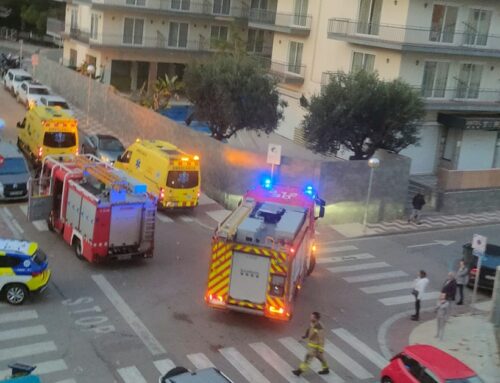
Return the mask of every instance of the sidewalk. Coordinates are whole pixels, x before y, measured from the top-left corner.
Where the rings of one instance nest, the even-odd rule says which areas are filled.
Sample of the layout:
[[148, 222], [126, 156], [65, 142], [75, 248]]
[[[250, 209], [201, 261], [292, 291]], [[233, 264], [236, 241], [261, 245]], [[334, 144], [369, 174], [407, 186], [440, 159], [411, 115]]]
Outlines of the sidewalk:
[[495, 330], [499, 331], [488, 321], [488, 317], [491, 305], [491, 300], [475, 305], [480, 311], [474, 315], [470, 313], [463, 314], [451, 317], [445, 328], [444, 339], [445, 340], [441, 341], [434, 337], [436, 333], [436, 319], [426, 321], [418, 325], [411, 333], [409, 339], [409, 344], [428, 344], [433, 345], [449, 353], [465, 363], [479, 374], [486, 383], [498, 383], [500, 375], [500, 356], [496, 338]]

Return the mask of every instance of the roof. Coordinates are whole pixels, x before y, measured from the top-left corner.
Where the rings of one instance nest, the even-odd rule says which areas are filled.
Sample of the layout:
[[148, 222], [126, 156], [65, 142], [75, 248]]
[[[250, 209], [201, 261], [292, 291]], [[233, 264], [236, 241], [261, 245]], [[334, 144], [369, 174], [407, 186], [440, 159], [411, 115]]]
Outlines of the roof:
[[8, 239], [0, 238], [0, 251], [6, 251], [11, 252], [28, 255], [32, 255], [36, 250], [38, 246], [35, 242], [24, 241], [22, 240]]
[[9, 71], [14, 74], [17, 75], [17, 74], [26, 75], [31, 77], [31, 74], [26, 71], [22, 69], [17, 68], [13, 68], [8, 70]]
[[36, 114], [42, 119], [74, 119], [73, 117], [62, 109], [54, 107], [38, 106], [35, 107], [31, 109], [32, 112]]
[[169, 156], [174, 156], [187, 155], [176, 146], [166, 141], [160, 140], [141, 140], [136, 143], [141, 146], [150, 150], [154, 150], [158, 154], [162, 156], [168, 155]]
[[55, 95], [52, 94], [48, 95], [43, 95], [44, 98], [50, 101], [62, 101], [67, 102], [67, 100], [62, 97], [58, 95]]
[[418, 344], [405, 347], [403, 352], [417, 360], [424, 366], [428, 367], [442, 379], [455, 379], [476, 376], [475, 372], [462, 362], [449, 354], [433, 346], [429, 345]]
[[22, 153], [20, 152], [16, 146], [7, 142], [0, 141], [0, 156], [4, 157], [5, 158], [16, 158], [23, 157]]

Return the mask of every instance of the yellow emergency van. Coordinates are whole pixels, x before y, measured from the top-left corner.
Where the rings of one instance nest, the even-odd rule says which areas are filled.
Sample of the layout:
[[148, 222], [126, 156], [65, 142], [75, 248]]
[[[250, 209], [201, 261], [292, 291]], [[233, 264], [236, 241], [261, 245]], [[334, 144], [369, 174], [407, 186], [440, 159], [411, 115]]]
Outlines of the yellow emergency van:
[[165, 141], [157, 140], [137, 140], [120, 156], [114, 164], [116, 168], [122, 169], [133, 177], [147, 184], [148, 191], [158, 196], [158, 206], [164, 208], [191, 208], [197, 206], [200, 193], [200, 163], [199, 156], [186, 154], [174, 145]]
[[58, 108], [41, 106], [37, 106], [28, 111], [23, 121], [17, 123], [18, 131], [18, 146], [36, 166], [40, 165], [43, 159], [48, 155], [74, 154], [78, 154], [78, 139], [77, 120], [66, 112]]

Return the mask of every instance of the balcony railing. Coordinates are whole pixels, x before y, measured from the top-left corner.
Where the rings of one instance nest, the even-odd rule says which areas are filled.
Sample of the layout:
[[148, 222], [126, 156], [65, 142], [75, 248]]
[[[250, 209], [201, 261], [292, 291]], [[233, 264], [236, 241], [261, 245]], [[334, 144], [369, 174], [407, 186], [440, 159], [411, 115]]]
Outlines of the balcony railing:
[[263, 68], [270, 73], [276, 76], [281, 82], [290, 83], [302, 83], [305, 77], [305, 73], [306, 65], [299, 65], [280, 61], [272, 60], [268, 58], [261, 56], [253, 56], [254, 60]]
[[267, 25], [268, 26], [288, 27], [291, 28], [296, 29], [311, 30], [312, 17], [310, 15], [306, 15], [287, 13], [279, 13], [275, 11], [253, 8], [249, 10], [249, 20], [251, 23]]
[[469, 30], [461, 31], [436, 31], [432, 29], [397, 25], [366, 23], [348, 19], [334, 19], [329, 19], [328, 32], [328, 38], [344, 38], [368, 45], [400, 50], [433, 52], [446, 52], [460, 54], [483, 54], [488, 53], [500, 56], [500, 36], [491, 34], [480, 34]]
[[86, 43], [89, 43], [90, 33], [88, 30], [81, 29], [73, 26], [66, 26], [66, 28], [64, 34], [67, 35], [73, 39]]
[[46, 33], [51, 36], [60, 37], [62, 33], [63, 33], [65, 29], [65, 25], [64, 20], [60, 20], [55, 18], [47, 17]]
[[248, 6], [239, 7], [231, 5], [228, 9], [216, 9], [213, 3], [207, 0], [192, 0], [188, 1], [178, 0], [161, 0], [153, 2], [151, 1], [132, 1], [128, 2], [125, 0], [92, 0], [93, 5], [99, 7], [99, 5], [103, 6], [118, 7], [125, 7], [133, 9], [136, 11], [142, 10], [146, 12], [157, 11], [162, 11], [170, 13], [175, 13], [189, 15], [201, 15], [219, 17], [244, 18], [248, 18]]

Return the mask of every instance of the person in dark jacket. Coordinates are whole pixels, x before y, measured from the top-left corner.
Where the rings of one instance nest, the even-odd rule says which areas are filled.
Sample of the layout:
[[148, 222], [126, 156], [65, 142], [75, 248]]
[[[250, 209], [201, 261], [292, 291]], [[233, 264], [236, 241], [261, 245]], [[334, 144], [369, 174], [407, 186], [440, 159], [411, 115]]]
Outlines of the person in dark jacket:
[[441, 290], [441, 293], [445, 294], [446, 298], [446, 299], [449, 303], [449, 304], [446, 315], [446, 320], [448, 320], [451, 313], [452, 305], [452, 304], [455, 300], [456, 297], [457, 285], [454, 273], [453, 272], [449, 272], [446, 281], [445, 281]]
[[418, 193], [413, 197], [412, 202], [412, 208], [413, 206], [412, 212], [408, 220], [408, 223], [413, 222], [414, 222], [418, 224], [422, 223], [420, 221], [421, 211], [423, 207], [426, 203], [424, 196], [420, 193]]

